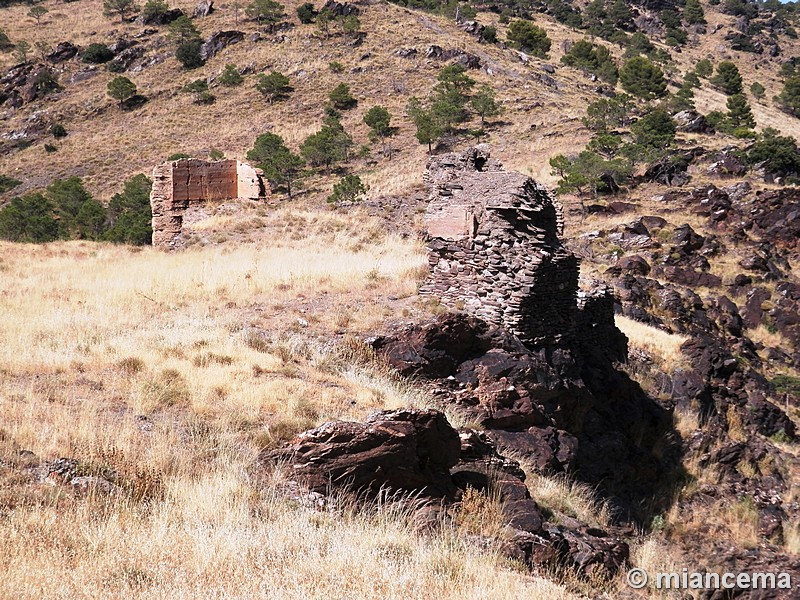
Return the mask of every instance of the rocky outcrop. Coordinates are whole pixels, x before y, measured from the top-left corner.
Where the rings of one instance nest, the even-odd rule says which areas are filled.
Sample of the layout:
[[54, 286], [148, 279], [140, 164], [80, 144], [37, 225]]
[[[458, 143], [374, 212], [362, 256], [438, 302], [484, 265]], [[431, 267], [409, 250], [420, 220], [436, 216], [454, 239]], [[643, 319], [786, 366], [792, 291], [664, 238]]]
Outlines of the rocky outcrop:
[[205, 17], [211, 14], [214, 10], [214, 4], [213, 0], [199, 0], [195, 6], [193, 13], [194, 18]]
[[245, 163], [233, 160], [210, 162], [193, 159], [184, 159], [165, 163], [153, 168], [153, 185], [150, 198], [152, 213], [153, 246], [174, 246], [182, 231], [185, 212], [192, 206], [209, 202], [239, 198], [252, 200], [267, 199], [269, 192], [268, 187], [260, 170], [256, 169]]
[[233, 31], [218, 31], [211, 35], [202, 45], [200, 49], [200, 55], [204, 60], [208, 60], [213, 57], [219, 52], [230, 45], [243, 41], [245, 36], [244, 32], [232, 30]]
[[410, 504], [418, 525], [437, 526], [458, 512], [459, 504], [466, 489], [495, 494], [500, 503], [504, 525], [502, 539], [485, 540], [500, 551], [532, 567], [566, 565], [582, 573], [600, 568], [595, 574], [612, 575], [628, 558], [628, 547], [625, 543], [603, 531], [571, 518], [559, 524], [547, 522], [545, 514], [532, 497], [525, 483], [526, 476], [519, 463], [498, 453], [495, 445], [485, 433], [469, 429], [456, 431], [440, 411], [403, 409], [376, 413], [363, 422], [334, 421], [299, 434], [287, 447], [262, 453], [259, 461], [268, 468], [277, 463], [290, 465], [292, 481], [313, 494], [322, 495], [335, 490], [348, 490], [367, 497]]

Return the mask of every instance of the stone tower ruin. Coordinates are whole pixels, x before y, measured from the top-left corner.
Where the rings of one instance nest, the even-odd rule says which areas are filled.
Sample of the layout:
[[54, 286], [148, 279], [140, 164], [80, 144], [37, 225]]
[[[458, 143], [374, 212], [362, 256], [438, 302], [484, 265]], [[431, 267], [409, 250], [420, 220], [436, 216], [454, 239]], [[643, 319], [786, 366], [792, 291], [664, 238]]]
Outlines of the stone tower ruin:
[[482, 145], [465, 151], [431, 158], [424, 177], [431, 196], [426, 218], [429, 241], [430, 277], [419, 293], [438, 297], [444, 305], [470, 313], [492, 324], [504, 327], [529, 346], [559, 344], [570, 336], [579, 320], [578, 295], [579, 260], [563, 246], [560, 238], [563, 228], [560, 207], [545, 189], [529, 177], [519, 173], [505, 171], [499, 162], [490, 158], [488, 148]]
[[157, 165], [153, 171], [153, 185], [150, 198], [152, 213], [153, 245], [164, 247], [174, 246], [181, 234], [187, 211], [192, 207], [205, 205], [208, 201], [221, 201], [235, 199], [266, 200], [269, 195], [269, 189], [260, 170], [240, 161], [232, 160], [210, 162], [194, 159], [182, 159]]

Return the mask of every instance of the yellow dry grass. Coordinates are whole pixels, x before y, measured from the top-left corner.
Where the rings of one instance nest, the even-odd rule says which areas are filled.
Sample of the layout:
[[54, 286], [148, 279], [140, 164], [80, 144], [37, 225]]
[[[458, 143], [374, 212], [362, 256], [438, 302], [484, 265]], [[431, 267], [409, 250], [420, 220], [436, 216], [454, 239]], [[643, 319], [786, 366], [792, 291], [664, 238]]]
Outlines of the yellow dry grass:
[[656, 359], [665, 371], [670, 372], [684, 364], [684, 359], [679, 347], [689, 338], [679, 334], [672, 334], [621, 315], [616, 315], [615, 321], [618, 328], [628, 337], [630, 345], [644, 351]]
[[[256, 453], [324, 420], [358, 418], [373, 409], [426, 404], [419, 390], [372, 365], [353, 337], [336, 337], [336, 329], [352, 335], [384, 321], [389, 304], [414, 293], [424, 256], [417, 242], [368, 232], [373, 224], [361, 217], [291, 208], [265, 215], [261, 243], [195, 246], [174, 253], [82, 242], [57, 243], [40, 246], [0, 244], [0, 565], [0, 597], [28, 598], [133, 597], [405, 598], [522, 597], [573, 598], [564, 588], [508, 567], [497, 554], [471, 546], [458, 528], [427, 535], [414, 532], [405, 513], [378, 505], [359, 510], [338, 498], [335, 509], [316, 510], [288, 500], [277, 492], [284, 476], [255, 468]], [[26, 475], [25, 466], [65, 456], [79, 459], [82, 472], [112, 474], [123, 490], [119, 495], [78, 497], [63, 486], [44, 483]]]

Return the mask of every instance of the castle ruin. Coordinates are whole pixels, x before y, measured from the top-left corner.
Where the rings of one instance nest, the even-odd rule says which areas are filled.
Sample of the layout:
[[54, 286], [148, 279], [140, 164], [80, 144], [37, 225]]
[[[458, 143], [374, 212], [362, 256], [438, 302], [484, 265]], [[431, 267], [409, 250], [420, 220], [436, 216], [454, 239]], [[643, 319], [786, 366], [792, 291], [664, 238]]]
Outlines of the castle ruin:
[[222, 201], [235, 199], [266, 200], [269, 196], [269, 189], [260, 170], [240, 161], [230, 160], [211, 162], [194, 159], [182, 159], [177, 161], [165, 162], [155, 167], [153, 171], [153, 185], [150, 198], [152, 212], [153, 246], [173, 247], [181, 236], [187, 211], [194, 206], [202, 206], [211, 201]]
[[435, 296], [447, 307], [465, 311], [495, 325], [502, 326], [530, 347], [567, 342], [579, 326], [604, 330], [613, 326], [613, 298], [608, 289], [591, 284], [591, 291], [579, 291], [579, 260], [562, 244], [563, 223], [561, 209], [545, 188], [523, 174], [504, 170], [501, 163], [491, 158], [485, 144], [460, 152], [430, 158], [424, 179], [431, 196], [426, 217], [431, 275], [420, 289], [420, 294]]

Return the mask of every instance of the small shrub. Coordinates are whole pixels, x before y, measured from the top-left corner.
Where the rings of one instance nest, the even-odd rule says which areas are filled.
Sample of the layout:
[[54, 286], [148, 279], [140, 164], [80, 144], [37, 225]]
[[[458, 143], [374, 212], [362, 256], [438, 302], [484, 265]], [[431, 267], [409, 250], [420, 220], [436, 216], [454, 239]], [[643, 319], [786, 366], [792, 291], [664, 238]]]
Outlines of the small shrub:
[[516, 20], [510, 23], [508, 30], [508, 39], [511, 44], [523, 51], [544, 59], [551, 48], [551, 41], [547, 35], [546, 31], [529, 21], [520, 20]]
[[334, 186], [332, 194], [326, 199], [330, 203], [350, 203], [362, 200], [368, 189], [364, 185], [359, 177], [355, 175], [346, 175]]
[[46, 143], [44, 146], [45, 151], [48, 153], [53, 153], [57, 151], [58, 147], [52, 144]]
[[338, 74], [344, 72], [345, 68], [343, 64], [337, 61], [333, 61], [329, 63], [329, 68], [331, 72]]
[[181, 43], [176, 50], [176, 57], [185, 69], [189, 70], [203, 66], [205, 62], [200, 53], [202, 43], [202, 39], [192, 38]]
[[243, 78], [235, 64], [226, 64], [218, 80], [221, 85], [228, 87], [234, 87], [239, 85], [243, 82]]
[[60, 123], [56, 123], [51, 126], [50, 131], [51, 135], [57, 139], [60, 139], [65, 137], [68, 135], [66, 130], [63, 125], [59, 124]]
[[101, 43], [92, 43], [85, 50], [82, 57], [82, 61], [86, 63], [97, 64], [102, 64], [114, 59], [114, 54], [109, 47]]
[[137, 357], [127, 357], [116, 362], [116, 369], [128, 376], [137, 374], [143, 371], [145, 367], [145, 364], [143, 360]]

